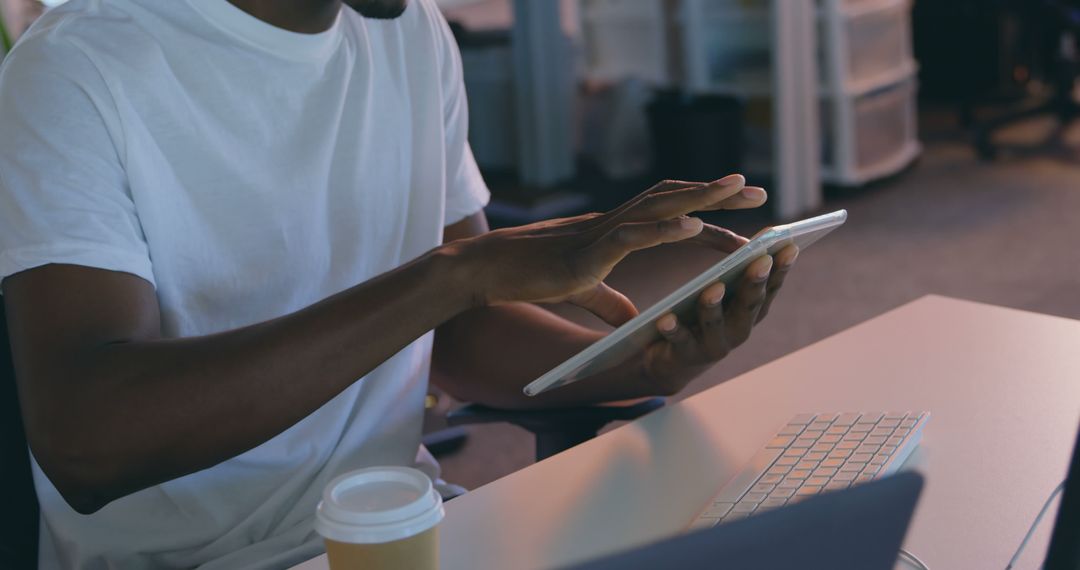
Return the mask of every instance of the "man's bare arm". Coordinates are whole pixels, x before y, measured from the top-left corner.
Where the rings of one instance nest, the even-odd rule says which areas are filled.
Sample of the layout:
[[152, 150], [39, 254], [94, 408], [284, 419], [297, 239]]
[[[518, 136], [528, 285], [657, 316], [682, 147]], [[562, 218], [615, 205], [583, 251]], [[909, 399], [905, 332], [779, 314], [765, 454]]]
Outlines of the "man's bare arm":
[[217, 464], [260, 444], [299, 421], [415, 339], [468, 306], [471, 297], [431, 255], [289, 316], [216, 335], [177, 339], [160, 339], [158, 303], [152, 285], [130, 274], [66, 265], [50, 265], [18, 274], [3, 281], [23, 413], [32, 450], [50, 480], [77, 511], [89, 513], [128, 493]]
[[693, 237], [701, 231], [701, 222], [684, 216], [690, 212], [738, 203], [742, 182], [741, 176], [706, 184], [665, 182], [613, 212], [501, 230], [444, 245], [410, 263], [288, 316], [207, 337], [160, 339], [159, 310], [152, 286], [136, 276], [75, 266], [47, 265], [6, 278], [2, 283], [22, 408], [30, 446], [46, 475], [76, 510], [89, 513], [124, 495], [211, 466], [261, 444], [296, 423], [424, 333], [471, 307], [537, 301], [570, 301], [617, 322], [626, 299], [602, 283], [612, 267], [633, 250]]

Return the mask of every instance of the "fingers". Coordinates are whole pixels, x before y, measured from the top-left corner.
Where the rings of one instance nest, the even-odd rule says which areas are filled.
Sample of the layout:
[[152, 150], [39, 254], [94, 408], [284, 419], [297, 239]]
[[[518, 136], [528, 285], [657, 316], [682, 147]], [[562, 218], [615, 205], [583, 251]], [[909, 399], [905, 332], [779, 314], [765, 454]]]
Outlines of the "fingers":
[[710, 208], [739, 193], [746, 182], [741, 175], [733, 175], [704, 185], [649, 194], [619, 213], [607, 217], [606, 223], [617, 224], [671, 219], [696, 211]]
[[636, 307], [626, 296], [610, 287], [601, 281], [597, 286], [585, 292], [573, 295], [567, 299], [568, 302], [582, 307], [612, 326], [618, 326], [630, 320], [638, 314]]
[[594, 212], [571, 217], [553, 219], [539, 224], [534, 224], [538, 233], [559, 234], [563, 234], [584, 231], [601, 222], [604, 214]]
[[[733, 174], [710, 183], [669, 180], [662, 181], [611, 211], [605, 214], [594, 213], [546, 221], [543, 228], [556, 228], [560, 230], [575, 231], [598, 230], [601, 234], [621, 223], [671, 218], [698, 210], [706, 211], [754, 208], [764, 204], [768, 195], [762, 187], [746, 187], [743, 175]], [[722, 194], [717, 201], [702, 203], [699, 207], [688, 209], [679, 214], [664, 216], [662, 212], [671, 211], [666, 205], [670, 204], [674, 194], [693, 189], [705, 194], [723, 187], [729, 191]], [[662, 197], [661, 204], [656, 204], [655, 197]]]
[[615, 215], [632, 207], [649, 196], [655, 194], [678, 190], [704, 186], [708, 182], [698, 182], [675, 180], [665, 180], [656, 184], [608, 213]]
[[695, 361], [698, 347], [697, 339], [688, 327], [679, 322], [674, 314], [668, 313], [657, 320], [656, 326], [662, 336], [671, 345], [671, 349], [678, 358], [685, 362]]
[[749, 336], [766, 296], [766, 286], [773, 263], [772, 257], [765, 255], [752, 262], [747, 268], [730, 303], [725, 319], [725, 337], [730, 347], [733, 348], [743, 343]]
[[599, 222], [617, 218], [653, 194], [704, 186], [707, 184], [703, 182], [691, 182], [675, 180], [664, 180], [651, 187], [608, 213], [603, 215], [603, 219]]
[[701, 294], [698, 304], [698, 320], [701, 333], [701, 338], [711, 359], [715, 360], [723, 358], [729, 353], [730, 349], [726, 335], [725, 318], [723, 300], [726, 290], [724, 283], [720, 282], [707, 287]]
[[702, 231], [703, 224], [699, 218], [684, 217], [679, 219], [655, 222], [644, 222], [623, 224], [608, 232], [598, 241], [584, 250], [582, 259], [586, 265], [595, 268], [591, 273], [596, 274], [596, 269], [603, 269], [602, 275], [632, 251], [648, 248], [664, 243], [679, 241], [696, 236]]
[[748, 239], [735, 233], [728, 229], [709, 224], [704, 224], [702, 232], [687, 241], [726, 253], [731, 253], [749, 241]]
[[799, 249], [795, 244], [791, 244], [783, 249], [776, 255], [774, 260], [775, 266], [771, 272], [767, 283], [765, 298], [757, 316], [757, 323], [765, 318], [774, 299], [782, 286], [787, 275], [794, 263], [799, 253]]
[[736, 194], [718, 203], [702, 209], [705, 210], [731, 210], [755, 208], [764, 204], [767, 200], [767, 193], [762, 187], [752, 187], [748, 186], [743, 188]]

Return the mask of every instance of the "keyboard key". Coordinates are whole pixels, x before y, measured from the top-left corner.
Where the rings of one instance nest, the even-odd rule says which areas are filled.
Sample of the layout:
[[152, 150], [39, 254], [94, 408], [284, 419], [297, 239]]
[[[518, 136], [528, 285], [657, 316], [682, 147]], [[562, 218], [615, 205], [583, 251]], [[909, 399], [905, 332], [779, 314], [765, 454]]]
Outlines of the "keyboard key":
[[864, 468], [867, 463], [865, 462], [857, 462], [849, 461], [842, 466], [839, 470], [840, 472], [851, 471], [856, 472], [860, 472]]
[[808, 425], [814, 420], [815, 416], [814, 414], [801, 413], [803, 414], [797, 414], [788, 424], [804, 425]]
[[778, 483], [783, 479], [782, 475], [770, 475], [766, 474], [761, 477], [758, 481], [759, 484], [770, 484], [774, 485]]
[[853, 450], [841, 449], [835, 449], [829, 453], [828, 458], [846, 458], [850, 456]]
[[806, 461], [800, 461], [793, 469], [800, 470], [805, 470], [812, 471], [818, 467], [818, 462]]
[[811, 438], [800, 437], [791, 444], [791, 447], [796, 448], [808, 448], [812, 447], [815, 442], [815, 440]]
[[796, 487], [784, 488], [778, 488], [773, 491], [769, 496], [767, 500], [778, 499], [785, 499], [789, 498], [794, 495], [798, 488], [797, 485]]
[[896, 450], [899, 447], [895, 445], [883, 445], [879, 451], [885, 454], [892, 455]]
[[829, 491], [842, 490], [848, 488], [849, 484], [848, 482], [838, 481], [833, 480], [824, 487], [824, 491]]
[[802, 431], [805, 426], [797, 425], [793, 425], [789, 424], [780, 430], [777, 435], [780, 436], [795, 436], [799, 435]]
[[776, 485], [776, 490], [791, 489], [795, 489], [802, 485], [804, 479], [798, 478], [791, 478], [785, 477], [785, 479]]
[[829, 477], [825, 477], [821, 476], [817, 477], [811, 476], [806, 481], [804, 488], [807, 486], [813, 486], [822, 487], [829, 482]]
[[763, 448], [756, 453], [747, 464], [735, 477], [725, 484], [718, 495], [714, 497], [714, 501], [723, 502], [734, 502], [755, 484], [764, 471], [768, 474], [785, 474], [791, 467], [772, 465], [780, 456], [782, 450]]
[[732, 513], [751, 513], [756, 510], [758, 503], [746, 502], [741, 501], [735, 505], [732, 509]]
[[848, 450], [855, 449], [859, 447], [860, 443], [853, 441], [843, 441], [836, 445], [836, 449], [841, 450]]
[[808, 430], [817, 430], [824, 431], [830, 427], [830, 421], [814, 421], [809, 425]]
[[788, 473], [788, 477], [795, 479], [804, 479], [809, 477], [811, 471], [805, 469], [801, 470], [793, 470]]
[[783, 456], [776, 460], [774, 465], [779, 466], [793, 466], [799, 462], [799, 458], [795, 457]]
[[813, 472], [810, 477], [823, 477], [830, 478], [836, 474], [838, 470], [838, 468], [821, 467]]
[[740, 503], [752, 503], [757, 504], [761, 502], [766, 499], [767, 493], [765, 492], [749, 492], [742, 497]]
[[750, 489], [750, 493], [756, 493], [767, 494], [775, 488], [776, 484], [769, 484], [759, 483]]
[[900, 419], [884, 419], [877, 423], [879, 428], [894, 428], [898, 427], [900, 423]]
[[841, 439], [841, 435], [824, 435], [818, 439], [818, 444], [827, 443], [834, 444], [838, 443]]
[[807, 429], [799, 436], [802, 438], [806, 438], [816, 440], [825, 434], [823, 430], [811, 430]]
[[783, 449], [788, 447], [795, 439], [795, 436], [779, 436], [774, 438], [765, 446], [768, 448], [779, 448]]
[[719, 523], [721, 519], [717, 518], [698, 518], [691, 524], [688, 530], [690, 531], [708, 528], [711, 528]]
[[888, 460], [888, 456], [879, 454], [870, 459], [868, 463], [871, 465], [881, 465], [885, 464]]
[[850, 482], [860, 475], [856, 472], [841, 471], [836, 475], [832, 479], [832, 481], [839, 482]]
[[734, 506], [732, 503], [726, 502], [718, 502], [709, 507], [701, 516], [703, 517], [716, 518], [722, 518], [730, 512]]
[[868, 432], [849, 432], [842, 437], [842, 441], [853, 441], [860, 442], [867, 437]]
[[851, 426], [855, 424], [860, 418], [860, 414], [854, 413], [844, 413], [839, 415], [837, 419], [833, 421], [833, 426]]
[[867, 444], [863, 443], [853, 452], [857, 454], [868, 453], [872, 454], [875, 453], [879, 450], [880, 446], [878, 445]]
[[759, 506], [759, 510], [768, 509], [778, 508], [783, 506], [787, 502], [786, 498], [778, 498], [769, 498], [762, 502]]
[[881, 466], [880, 465], [876, 465], [870, 464], [860, 473], [864, 474], [873, 475], [877, 474], [880, 470]]
[[825, 459], [820, 465], [824, 468], [838, 468], [844, 464], [844, 459]]
[[849, 430], [849, 432], [868, 432], [872, 430], [876, 427], [876, 423], [865, 423], [861, 421], [853, 425]]
[[884, 415], [885, 420], [894, 420], [898, 421], [902, 420], [906, 418], [908, 414], [905, 412], [889, 412]]
[[827, 454], [823, 452], [814, 452], [813, 451], [806, 453], [802, 458], [807, 461], [821, 461], [826, 458]]
[[859, 422], [876, 423], [881, 420], [884, 414], [880, 412], [864, 412]]
[[810, 450], [810, 452], [815, 453], [827, 453], [834, 448], [834, 444], [822, 443], [818, 443], [813, 446]]
[[885, 443], [887, 438], [879, 436], [869, 436], [864, 439], [863, 443], [875, 445], [881, 445]]
[[893, 431], [891, 428], [876, 428], [870, 432], [869, 436], [875, 436], [888, 437], [892, 435]]
[[815, 421], [832, 422], [839, 417], [840, 413], [831, 412], [827, 412], [816, 415]]
[[848, 426], [838, 426], [834, 425], [824, 432], [828, 435], [841, 435], [845, 434], [848, 430]]
[[823, 489], [823, 485], [808, 485], [802, 487], [797, 491], [795, 495], [796, 497], [803, 496], [814, 495], [818, 493]]
[[864, 462], [868, 462], [873, 456], [872, 454], [868, 453], [855, 453], [850, 456], [850, 461]]

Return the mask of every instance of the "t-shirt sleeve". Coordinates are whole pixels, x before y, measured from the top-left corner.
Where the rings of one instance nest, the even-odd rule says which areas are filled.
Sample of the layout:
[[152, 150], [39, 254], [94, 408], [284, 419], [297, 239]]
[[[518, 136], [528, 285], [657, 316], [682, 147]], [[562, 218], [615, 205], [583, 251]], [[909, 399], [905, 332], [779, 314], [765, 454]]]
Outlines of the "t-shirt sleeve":
[[438, 42], [441, 54], [440, 71], [442, 87], [446, 144], [446, 194], [445, 225], [451, 225], [481, 210], [490, 201], [490, 193], [481, 175], [468, 142], [468, 107], [463, 78], [461, 58], [458, 46], [445, 20], [431, 2], [427, 7], [437, 21]]
[[73, 264], [134, 274], [154, 284], [148, 249], [127, 183], [123, 161], [124, 151], [122, 130], [113, 98], [103, 78], [83, 51], [56, 38], [56, 29], [25, 39], [11, 53], [0, 69], [0, 280], [19, 272], [52, 263]]

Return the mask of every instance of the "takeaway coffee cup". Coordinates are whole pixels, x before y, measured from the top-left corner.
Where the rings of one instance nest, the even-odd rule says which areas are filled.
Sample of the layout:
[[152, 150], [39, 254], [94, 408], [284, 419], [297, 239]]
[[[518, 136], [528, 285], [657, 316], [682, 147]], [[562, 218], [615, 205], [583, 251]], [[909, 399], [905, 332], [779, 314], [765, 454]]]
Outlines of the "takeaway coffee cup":
[[350, 472], [336, 478], [327, 485], [317, 509], [315, 528], [324, 539], [331, 570], [434, 570], [438, 568], [438, 524], [444, 516], [443, 501], [424, 472], [404, 467], [373, 467]]

